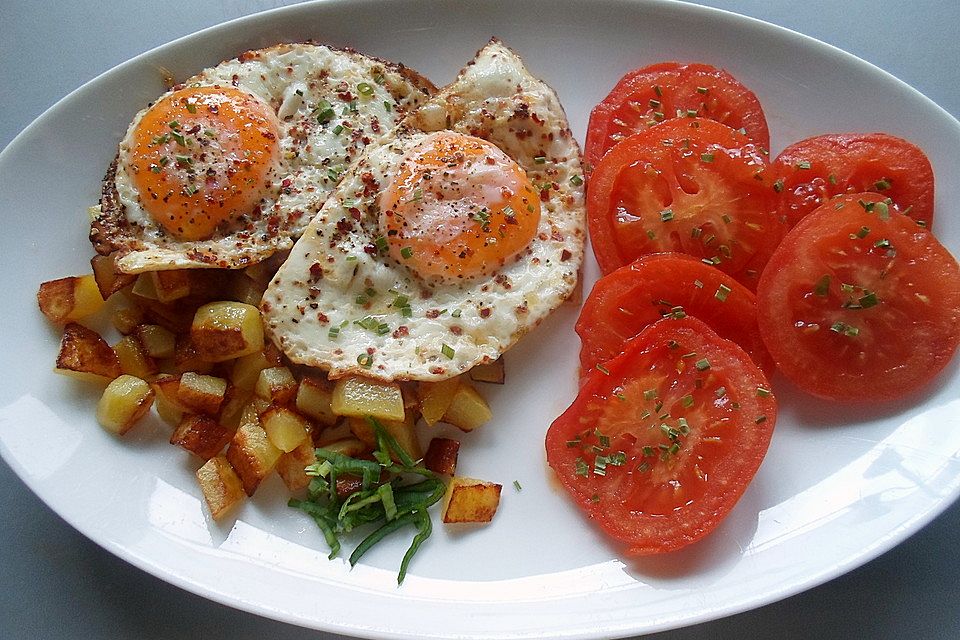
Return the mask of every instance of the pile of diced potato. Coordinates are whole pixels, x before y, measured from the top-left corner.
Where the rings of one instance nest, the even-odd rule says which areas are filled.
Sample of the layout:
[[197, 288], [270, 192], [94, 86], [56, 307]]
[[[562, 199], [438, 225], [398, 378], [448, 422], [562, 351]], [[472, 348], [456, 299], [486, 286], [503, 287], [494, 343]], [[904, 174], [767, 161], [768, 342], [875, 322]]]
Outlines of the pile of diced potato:
[[[204, 462], [195, 474], [214, 519], [218, 518], [255, 491], [264, 478], [275, 471], [291, 491], [303, 490], [310, 480], [304, 469], [315, 461], [314, 447], [321, 446], [355, 457], [368, 456], [377, 444], [368, 416], [376, 418], [408, 453], [433, 471], [451, 476], [443, 513], [443, 522], [488, 522], [499, 505], [500, 485], [455, 476], [459, 441], [434, 437], [425, 452], [420, 443], [417, 424], [421, 418], [429, 427], [441, 421], [470, 432], [492, 418], [489, 407], [470, 381], [503, 383], [502, 360], [475, 368], [471, 374], [435, 383], [387, 383], [355, 376], [328, 381], [322, 371], [291, 366], [265, 337], [257, 304], [276, 264], [264, 263], [241, 271], [195, 270], [152, 272], [135, 276], [117, 273], [109, 256], [97, 256], [93, 261], [93, 275], [70, 277], [43, 283], [38, 294], [39, 307], [50, 320], [65, 327], [55, 370], [70, 376], [107, 385], [97, 407], [97, 419], [107, 429], [122, 436], [154, 407], [159, 417], [174, 428], [170, 440]], [[109, 317], [121, 338], [112, 346], [98, 333], [77, 322], [100, 311], [105, 299], [113, 297]], [[342, 479], [343, 491], [351, 491], [350, 478]]]

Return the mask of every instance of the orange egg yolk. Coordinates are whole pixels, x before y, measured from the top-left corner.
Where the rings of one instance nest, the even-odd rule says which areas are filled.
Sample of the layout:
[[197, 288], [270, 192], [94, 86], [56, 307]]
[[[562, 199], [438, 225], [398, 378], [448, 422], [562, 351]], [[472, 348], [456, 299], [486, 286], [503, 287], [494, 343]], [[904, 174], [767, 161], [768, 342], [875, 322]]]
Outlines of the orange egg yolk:
[[128, 172], [140, 196], [141, 207], [169, 233], [183, 240], [201, 240], [210, 238], [219, 226], [251, 212], [258, 204], [279, 158], [279, 122], [270, 107], [257, 98], [233, 87], [192, 87], [176, 91], [162, 98], [145, 113], [134, 129]]
[[493, 272], [525, 249], [536, 234], [541, 212], [539, 198], [523, 168], [493, 144], [475, 137], [444, 131], [431, 134], [407, 153], [401, 162], [396, 175], [381, 196], [380, 226], [386, 236], [391, 256], [424, 278], [456, 279], [472, 277]]

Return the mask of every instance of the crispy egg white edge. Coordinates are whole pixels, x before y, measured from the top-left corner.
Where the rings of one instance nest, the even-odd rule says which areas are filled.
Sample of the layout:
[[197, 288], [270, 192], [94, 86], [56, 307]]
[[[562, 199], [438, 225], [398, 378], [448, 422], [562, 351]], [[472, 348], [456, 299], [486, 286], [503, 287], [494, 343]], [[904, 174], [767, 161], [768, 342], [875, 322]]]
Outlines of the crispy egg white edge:
[[[574, 292], [583, 258], [585, 235], [584, 188], [569, 181], [574, 176], [583, 176], [580, 152], [554, 90], [530, 75], [517, 55], [497, 41], [490, 42], [454, 80], [398, 127], [398, 140], [368, 148], [315, 217], [266, 291], [262, 307], [267, 331], [292, 361], [324, 369], [334, 378], [354, 374], [390, 380], [441, 380], [464, 372], [477, 364], [496, 359]], [[427, 132], [448, 128], [488, 139], [516, 159], [536, 186], [548, 181], [556, 185], [545, 203], [534, 243], [545, 255], [534, 265], [530, 248], [495, 275], [500, 276], [462, 283], [456, 287], [436, 286], [426, 299], [416, 277], [387, 255], [375, 257], [356, 248], [370, 243], [377, 232], [376, 210], [363, 201], [361, 220], [342, 244], [330, 251], [327, 229], [349, 215], [349, 205], [362, 200], [361, 168], [381, 181], [387, 178], [383, 166], [396, 166], [405, 151]], [[388, 306], [395, 292], [409, 296], [413, 318], [404, 318]], [[552, 140], [516, 132], [532, 122], [531, 114], [543, 120], [543, 132], [552, 132]], [[373, 315], [391, 330], [383, 336], [356, 325], [354, 321]], [[355, 301], [369, 287], [382, 297], [365, 308]], [[319, 281], [311, 282], [310, 266], [319, 261], [325, 272]], [[370, 349], [374, 350], [371, 368], [357, 363]], [[329, 329], [347, 322], [335, 339], [329, 338]], [[394, 337], [394, 331], [402, 323], [410, 335]], [[450, 331], [456, 311], [460, 337]], [[321, 294], [313, 300], [308, 287], [319, 287]], [[443, 344], [453, 350], [453, 359], [442, 353]], [[479, 315], [482, 306], [492, 309], [488, 318]], [[356, 339], [344, 340], [349, 331]]]

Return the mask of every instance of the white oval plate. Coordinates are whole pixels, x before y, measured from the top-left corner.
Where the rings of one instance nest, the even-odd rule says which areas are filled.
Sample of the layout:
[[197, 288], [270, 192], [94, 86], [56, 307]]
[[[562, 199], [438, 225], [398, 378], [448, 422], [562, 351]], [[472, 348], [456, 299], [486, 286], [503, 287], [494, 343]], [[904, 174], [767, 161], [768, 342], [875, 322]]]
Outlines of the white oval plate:
[[[328, 562], [322, 537], [309, 519], [286, 506], [282, 485], [274, 477], [225, 524], [209, 521], [193, 476], [195, 462], [166, 442], [167, 429], [152, 419], [121, 440], [101, 430], [92, 416], [98, 392], [51, 373], [59, 336], [37, 312], [35, 294], [40, 281], [89, 271], [86, 207], [97, 202], [100, 180], [132, 115], [162, 91], [161, 66], [179, 79], [245, 50], [285, 41], [311, 39], [405, 62], [442, 85], [494, 34], [522, 54], [531, 70], [557, 89], [581, 142], [591, 106], [631, 67], [668, 59], [710, 62], [728, 69], [758, 94], [769, 117], [775, 152], [795, 139], [827, 131], [884, 130], [913, 140], [928, 152], [937, 173], [938, 203], [960, 202], [960, 123], [910, 87], [851, 55], [784, 29], [720, 11], [666, 2], [577, 2], [475, 3], [371, 0], [300, 5], [245, 18], [192, 35], [137, 57], [80, 88], [45, 113], [0, 154], [0, 214], [4, 220], [0, 256], [8, 300], [0, 349], [7, 372], [0, 393], [0, 454], [32, 490], [77, 529], [115, 554], [176, 585], [226, 604], [304, 626], [367, 637], [613, 637], [683, 626], [752, 608], [809, 588], [862, 564], [907, 537], [948, 506], [960, 492], [960, 368], [956, 359], [923, 394], [882, 408], [827, 405], [794, 392], [782, 378], [774, 381], [783, 408], [772, 445], [759, 474], [731, 516], [708, 539], [686, 550], [654, 559], [629, 561], [587, 524], [550, 478], [543, 455], [543, 432], [575, 395], [578, 340], [571, 329], [577, 310], [569, 304], [508, 355], [508, 385], [484, 388], [496, 413], [493, 423], [463, 438], [460, 471], [505, 485], [501, 509], [492, 525], [460, 532], [440, 526], [413, 563], [405, 585], [395, 587], [396, 567], [408, 541], [399, 538], [376, 548], [352, 571], [342, 558]], [[954, 254], [960, 253], [960, 221], [940, 206], [934, 229]], [[586, 268], [588, 285], [597, 277], [592, 259]]]

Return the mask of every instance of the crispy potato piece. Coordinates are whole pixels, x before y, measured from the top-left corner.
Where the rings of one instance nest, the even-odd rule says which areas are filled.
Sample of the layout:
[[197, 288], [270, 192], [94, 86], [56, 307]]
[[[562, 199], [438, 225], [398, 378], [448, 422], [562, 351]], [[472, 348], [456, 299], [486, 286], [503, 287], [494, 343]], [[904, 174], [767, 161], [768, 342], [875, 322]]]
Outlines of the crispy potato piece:
[[371, 447], [359, 439], [354, 437], [342, 438], [330, 442], [320, 443], [319, 447], [351, 457], [358, 458], [371, 451]]
[[178, 335], [188, 333], [192, 324], [196, 307], [188, 304], [181, 300], [168, 304], [162, 303], [156, 300], [135, 298], [136, 302], [144, 311], [144, 317], [147, 322], [160, 325]]
[[98, 403], [96, 413], [98, 421], [104, 428], [119, 435], [123, 435], [133, 427], [149, 410], [152, 405], [154, 397], [154, 391], [147, 382], [134, 376], [124, 374], [111, 381], [104, 391]]
[[224, 399], [227, 388], [227, 381], [218, 377], [190, 372], [186, 372], [181, 375], [177, 398], [180, 403], [194, 412], [210, 416], [217, 414]]
[[291, 451], [283, 454], [279, 459], [276, 466], [277, 472], [290, 491], [298, 491], [308, 486], [312, 478], [305, 473], [305, 467], [314, 463], [316, 459], [312, 442], [307, 439]]
[[155, 287], [155, 280], [147, 273], [142, 273], [137, 276], [131, 291], [136, 296], [145, 300], [158, 300], [158, 296]]
[[498, 384], [504, 384], [505, 376], [504, 362], [502, 357], [489, 363], [477, 365], [469, 371], [470, 378], [474, 381]]
[[194, 346], [189, 335], [183, 335], [178, 338], [175, 349], [174, 358], [174, 367], [176, 372], [181, 374], [189, 371], [193, 371], [197, 373], [206, 374], [211, 372], [213, 368], [213, 363], [203, 359]]
[[205, 461], [219, 454], [232, 438], [232, 432], [221, 425], [214, 419], [208, 416], [185, 414], [171, 436], [170, 443], [179, 446], [196, 455]]
[[420, 382], [417, 387], [417, 395], [420, 400], [420, 409], [425, 422], [431, 427], [442, 419], [450, 404], [461, 382], [459, 376], [438, 382]]
[[250, 402], [251, 396], [250, 392], [238, 389], [235, 386], [229, 385], [224, 400], [221, 405], [218, 419], [221, 425], [233, 432], [238, 428], [244, 412], [245, 408]]
[[191, 292], [191, 272], [187, 270], [169, 270], [167, 271], [156, 271], [146, 274], [152, 281], [156, 299], [163, 303], [168, 303], [188, 296]]
[[282, 452], [272, 444], [263, 428], [257, 423], [247, 422], [241, 419], [241, 425], [233, 436], [225, 454], [227, 459], [239, 476], [244, 490], [248, 496], [252, 496], [261, 482], [274, 468]]
[[339, 418], [333, 411], [331, 406], [332, 396], [332, 386], [320, 379], [305, 376], [299, 383], [295, 400], [295, 405], [298, 411], [310, 418], [320, 425], [329, 426], [335, 425]]
[[113, 348], [118, 358], [123, 373], [146, 379], [150, 378], [160, 370], [157, 363], [145, 353], [139, 341], [132, 334], [121, 338]]
[[444, 523], [482, 523], [491, 521], [498, 508], [502, 485], [464, 477], [453, 477], [449, 483], [442, 512], [442, 519]]
[[399, 421], [404, 420], [405, 412], [402, 391], [398, 384], [357, 377], [345, 377], [336, 381], [331, 402], [332, 411], [336, 414], [345, 416], [362, 417], [369, 415], [379, 419]]
[[181, 421], [184, 414], [189, 412], [187, 407], [178, 400], [180, 377], [172, 375], [163, 374], [155, 378], [150, 384], [155, 393], [155, 405], [158, 415], [167, 423], [176, 427]]
[[56, 363], [55, 372], [85, 380], [106, 383], [122, 374], [120, 363], [116, 353], [98, 333], [79, 324], [70, 323], [65, 326]]
[[91, 260], [91, 264], [94, 278], [102, 298], [106, 300], [113, 294], [134, 283], [137, 278], [136, 274], [125, 274], [117, 271], [115, 265], [115, 257], [113, 253], [109, 255], [96, 255]]
[[38, 292], [37, 297], [40, 310], [48, 319], [56, 324], [63, 324], [85, 318], [97, 312], [104, 305], [104, 300], [92, 275], [68, 277], [42, 283]]
[[255, 388], [255, 394], [276, 404], [285, 405], [293, 401], [297, 393], [298, 384], [288, 367], [279, 366], [264, 369], [260, 371]]
[[[384, 428], [415, 461], [423, 457], [423, 450], [420, 444], [412, 413], [403, 421], [386, 420], [381, 419], [377, 420]], [[377, 447], [376, 435], [373, 427], [367, 418], [358, 418], [350, 417], [349, 422], [351, 432], [359, 439], [373, 449]]]
[[429, 444], [423, 460], [424, 466], [428, 469], [437, 473], [445, 475], [453, 476], [456, 468], [460, 443], [456, 440], [445, 438], [433, 438]]
[[310, 441], [309, 426], [305, 418], [287, 408], [273, 404], [259, 415], [262, 426], [272, 443], [279, 449], [285, 453], [292, 451], [305, 441]]
[[129, 306], [116, 309], [111, 316], [112, 323], [119, 333], [126, 335], [132, 334], [136, 328], [144, 322], [144, 312], [139, 306]]
[[256, 306], [261, 302], [266, 285], [247, 277], [236, 277], [231, 284], [230, 291], [230, 296], [232, 300]]
[[471, 431], [492, 419], [492, 413], [487, 403], [473, 387], [466, 383], [462, 383], [457, 389], [451, 402], [444, 415], [442, 420], [457, 427], [463, 431]]
[[257, 308], [243, 303], [227, 301], [220, 301], [203, 305], [196, 311], [190, 330], [191, 340], [198, 354], [203, 358], [211, 362], [219, 362], [254, 353], [264, 348], [264, 338], [261, 317]]
[[168, 358], [174, 356], [176, 343], [176, 338], [175, 334], [165, 328], [158, 325], [148, 324], [141, 324], [134, 329], [133, 333], [139, 341], [144, 350], [147, 355], [153, 358]]
[[261, 370], [280, 365], [281, 359], [279, 351], [273, 344], [268, 342], [262, 350], [237, 358], [233, 365], [230, 376], [231, 382], [239, 388], [250, 391], [254, 391]]
[[224, 455], [210, 458], [196, 473], [196, 476], [207, 504], [212, 516], [215, 520], [220, 518], [232, 507], [239, 503], [246, 497], [241, 480]]

